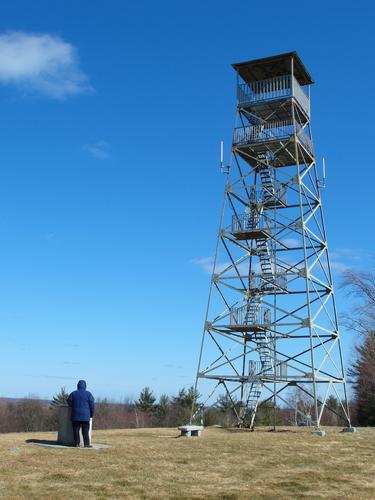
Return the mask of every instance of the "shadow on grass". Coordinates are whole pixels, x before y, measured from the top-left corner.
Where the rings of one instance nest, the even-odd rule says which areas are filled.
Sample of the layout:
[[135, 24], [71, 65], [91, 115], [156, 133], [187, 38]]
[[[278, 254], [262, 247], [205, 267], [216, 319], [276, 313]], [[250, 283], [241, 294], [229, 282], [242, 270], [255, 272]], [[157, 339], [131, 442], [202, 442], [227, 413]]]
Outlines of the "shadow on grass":
[[248, 428], [225, 428], [223, 427], [222, 429], [228, 432], [237, 433], [254, 433], [252, 432], [261, 433], [267, 433], [271, 432], [279, 434], [280, 433], [297, 433], [298, 431], [290, 429], [276, 429], [276, 430], [272, 428], [271, 429], [267, 428], [261, 428], [257, 427], [255, 431]]
[[36, 444], [48, 446], [57, 446], [61, 447], [72, 448], [73, 446], [64, 445], [55, 440], [34, 439], [28, 439], [24, 442], [31, 444]]
[[84, 446], [77, 447], [73, 445], [65, 445], [55, 440], [32, 439], [29, 439], [25, 441], [28, 444], [43, 446], [54, 448], [74, 449], [87, 450], [99, 450], [113, 447], [111, 445], [95, 443], [88, 447]]

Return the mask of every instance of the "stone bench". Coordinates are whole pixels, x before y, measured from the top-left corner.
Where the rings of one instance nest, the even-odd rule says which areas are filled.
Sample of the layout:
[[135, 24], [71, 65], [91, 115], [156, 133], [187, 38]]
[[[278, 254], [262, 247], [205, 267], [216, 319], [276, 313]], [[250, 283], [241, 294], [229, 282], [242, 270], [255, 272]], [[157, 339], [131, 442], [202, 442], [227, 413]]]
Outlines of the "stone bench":
[[184, 426], [179, 426], [178, 428], [181, 432], [181, 436], [188, 437], [193, 437], [191, 436], [199, 437], [204, 428], [203, 426], [197, 425], [182, 425]]

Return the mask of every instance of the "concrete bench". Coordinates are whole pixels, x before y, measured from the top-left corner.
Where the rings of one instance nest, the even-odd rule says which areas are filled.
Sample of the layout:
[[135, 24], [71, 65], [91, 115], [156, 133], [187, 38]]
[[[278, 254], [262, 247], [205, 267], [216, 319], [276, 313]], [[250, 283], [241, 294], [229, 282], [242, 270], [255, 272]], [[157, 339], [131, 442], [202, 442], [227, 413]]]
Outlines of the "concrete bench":
[[204, 428], [203, 426], [195, 425], [182, 425], [184, 426], [179, 426], [178, 428], [181, 432], [181, 436], [187, 437], [196, 436], [194, 437], [199, 437]]

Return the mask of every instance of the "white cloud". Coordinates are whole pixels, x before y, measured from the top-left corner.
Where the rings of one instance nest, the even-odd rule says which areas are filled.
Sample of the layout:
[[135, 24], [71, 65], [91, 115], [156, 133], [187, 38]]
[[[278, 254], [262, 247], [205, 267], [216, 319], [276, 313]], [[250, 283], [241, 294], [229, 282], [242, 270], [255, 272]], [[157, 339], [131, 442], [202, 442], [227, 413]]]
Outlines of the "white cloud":
[[333, 274], [341, 274], [346, 271], [352, 268], [351, 266], [343, 262], [334, 260], [335, 259], [331, 259], [330, 265], [331, 263], [331, 269]]
[[[212, 256], [208, 257], [198, 258], [192, 259], [191, 263], [201, 268], [205, 273], [212, 274], [214, 262], [214, 257]], [[238, 270], [241, 275], [246, 276], [249, 270], [249, 261], [247, 260], [238, 265]], [[232, 262], [229, 261], [225, 262], [217, 262], [215, 272], [220, 273], [230, 266]], [[253, 272], [260, 272], [260, 266], [258, 262], [253, 268]], [[230, 273], [234, 275], [235, 272], [232, 266]]]
[[370, 251], [362, 249], [354, 248], [337, 248], [334, 252], [330, 252], [331, 264], [332, 272], [335, 274], [341, 274], [347, 270], [352, 269], [359, 270], [373, 265], [374, 259], [374, 253]]
[[213, 267], [213, 257], [206, 257], [202, 258], [196, 258], [191, 260], [191, 263], [199, 267], [206, 272], [210, 274], [212, 273]]
[[292, 247], [297, 247], [301, 246], [301, 242], [299, 239], [292, 237], [287, 237], [283, 239], [282, 238], [281, 242], [288, 247], [294, 248]]
[[109, 143], [103, 140], [100, 140], [92, 144], [86, 145], [82, 148], [86, 151], [93, 157], [96, 159], [104, 160], [109, 158], [110, 156], [111, 151], [111, 147]]
[[[207, 257], [199, 258], [192, 259], [191, 263], [199, 267], [204, 271], [209, 274], [211, 274], [213, 270], [214, 261], [214, 257], [212, 255], [211, 257]], [[224, 270], [224, 269], [230, 265], [230, 262], [226, 262], [220, 263], [216, 262], [216, 272], [219, 273]]]
[[48, 34], [39, 34], [20, 32], [8, 32], [0, 35], [0, 83], [14, 85], [23, 90], [37, 92], [56, 99], [63, 99], [69, 96], [92, 90], [87, 77], [79, 66], [79, 61], [75, 47], [59, 37]]

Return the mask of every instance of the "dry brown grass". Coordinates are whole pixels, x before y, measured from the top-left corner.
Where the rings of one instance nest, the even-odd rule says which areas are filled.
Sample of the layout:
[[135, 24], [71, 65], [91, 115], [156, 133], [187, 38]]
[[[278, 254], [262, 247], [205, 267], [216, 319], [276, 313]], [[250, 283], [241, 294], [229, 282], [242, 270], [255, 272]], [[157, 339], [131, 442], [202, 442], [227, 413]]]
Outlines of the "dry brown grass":
[[213, 498], [217, 499], [326, 497], [331, 498], [375, 498], [375, 429], [362, 429], [356, 434], [339, 433], [338, 428], [328, 428], [325, 439], [311, 435], [307, 429], [292, 429], [288, 432], [232, 432], [216, 428], [205, 429], [202, 438], [175, 438], [178, 434], [175, 429], [145, 429], [98, 431], [94, 433], [94, 442], [111, 444], [114, 448], [99, 450], [56, 449], [26, 444], [26, 438], [54, 439], [56, 434], [4, 434], [0, 436], [0, 497], [9, 499], [24, 498], [79, 499], [102, 498]]

